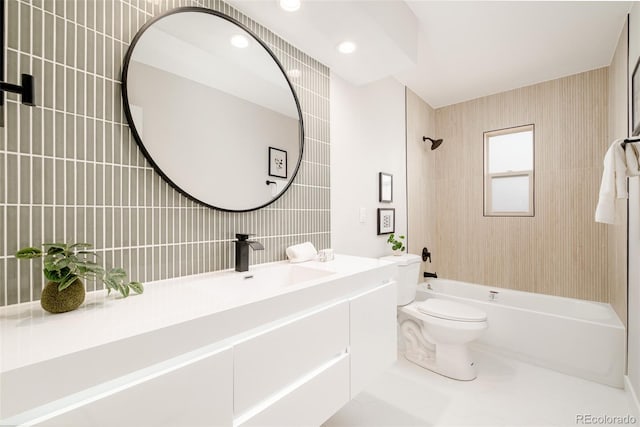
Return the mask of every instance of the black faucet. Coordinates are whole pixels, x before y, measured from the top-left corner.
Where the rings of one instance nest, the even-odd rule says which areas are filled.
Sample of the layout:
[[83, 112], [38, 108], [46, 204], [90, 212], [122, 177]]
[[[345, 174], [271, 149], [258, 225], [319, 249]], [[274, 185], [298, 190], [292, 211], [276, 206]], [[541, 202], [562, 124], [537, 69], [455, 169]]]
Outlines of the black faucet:
[[243, 272], [248, 271], [249, 267], [249, 246], [254, 250], [264, 250], [264, 246], [260, 243], [256, 241], [248, 241], [250, 234], [241, 234], [237, 233], [236, 237], [238, 240], [234, 242], [236, 244], [235, 251], [235, 270], [239, 272]]
[[438, 278], [437, 273], [424, 272], [423, 274], [424, 278]]

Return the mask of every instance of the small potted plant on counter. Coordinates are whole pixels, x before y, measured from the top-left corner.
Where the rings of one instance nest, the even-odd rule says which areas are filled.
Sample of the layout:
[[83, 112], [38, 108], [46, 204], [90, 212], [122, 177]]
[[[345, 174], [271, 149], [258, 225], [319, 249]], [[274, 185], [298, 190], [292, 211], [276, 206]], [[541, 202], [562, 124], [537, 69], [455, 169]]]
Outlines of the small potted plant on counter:
[[110, 294], [112, 290], [120, 292], [123, 297], [127, 297], [132, 290], [137, 294], [143, 293], [144, 289], [142, 283], [134, 281], [127, 282], [127, 274], [122, 268], [115, 268], [107, 272], [104, 268], [95, 262], [97, 254], [90, 250], [93, 245], [86, 243], [65, 244], [61, 243], [51, 243], [42, 245], [44, 250], [33, 247], [22, 248], [14, 256], [19, 259], [26, 259], [43, 258], [44, 274], [48, 282], [42, 292], [41, 299], [41, 305], [43, 309], [51, 313], [61, 313], [77, 309], [85, 300], [85, 288], [81, 279], [96, 280], [103, 282]]
[[395, 235], [396, 234], [392, 233], [391, 233], [388, 238], [387, 242], [391, 244], [392, 249], [394, 255], [402, 255], [403, 252], [404, 254], [405, 249], [404, 242], [405, 236], [398, 236], [396, 240]]

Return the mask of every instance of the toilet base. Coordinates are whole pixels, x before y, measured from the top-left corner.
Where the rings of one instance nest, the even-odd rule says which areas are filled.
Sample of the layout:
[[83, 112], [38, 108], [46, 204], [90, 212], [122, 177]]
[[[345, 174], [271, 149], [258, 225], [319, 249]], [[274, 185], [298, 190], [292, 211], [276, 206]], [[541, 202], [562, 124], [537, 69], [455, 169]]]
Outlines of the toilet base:
[[[426, 351], [413, 351], [407, 350], [404, 355], [407, 360], [429, 370], [449, 378], [462, 381], [469, 381], [473, 380], [477, 377], [477, 373], [474, 362], [471, 358], [466, 346], [449, 346], [441, 343], [431, 355]], [[443, 348], [445, 347], [459, 347], [457, 348]]]
[[401, 325], [401, 331], [405, 344], [404, 357], [411, 362], [441, 375], [454, 379], [464, 381], [469, 381], [475, 379], [477, 375], [475, 364], [470, 354], [466, 344], [434, 344], [426, 339], [422, 330], [422, 326], [413, 320], [405, 320]]

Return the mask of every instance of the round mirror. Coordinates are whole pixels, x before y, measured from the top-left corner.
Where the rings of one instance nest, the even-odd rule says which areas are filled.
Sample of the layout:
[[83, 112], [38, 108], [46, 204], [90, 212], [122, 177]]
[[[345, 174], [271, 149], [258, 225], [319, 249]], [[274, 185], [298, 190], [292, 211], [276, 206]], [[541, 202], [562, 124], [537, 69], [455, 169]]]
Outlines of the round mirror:
[[301, 160], [303, 148], [303, 124], [299, 102], [282, 66], [268, 47], [245, 27], [231, 18], [212, 10], [199, 8], [183, 8], [174, 10], [147, 23], [135, 37], [126, 55], [123, 70], [123, 93], [125, 113], [137, 143], [158, 172], [175, 188], [190, 198], [211, 207], [227, 211], [248, 211], [263, 207], [273, 202], [286, 191], [296, 174]]

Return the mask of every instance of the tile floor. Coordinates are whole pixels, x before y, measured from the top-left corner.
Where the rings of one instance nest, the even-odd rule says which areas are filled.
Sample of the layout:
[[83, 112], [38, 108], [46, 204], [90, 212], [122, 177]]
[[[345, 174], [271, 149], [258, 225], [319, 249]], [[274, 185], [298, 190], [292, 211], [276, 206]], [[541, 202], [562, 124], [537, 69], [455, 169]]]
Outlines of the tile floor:
[[322, 427], [429, 426], [576, 426], [589, 424], [577, 422], [577, 414], [620, 416], [631, 415], [640, 421], [625, 391], [531, 365], [487, 352], [474, 350], [479, 370], [479, 377], [471, 382], [462, 382], [449, 379], [421, 368], [408, 362], [401, 356], [391, 369], [326, 422]]

